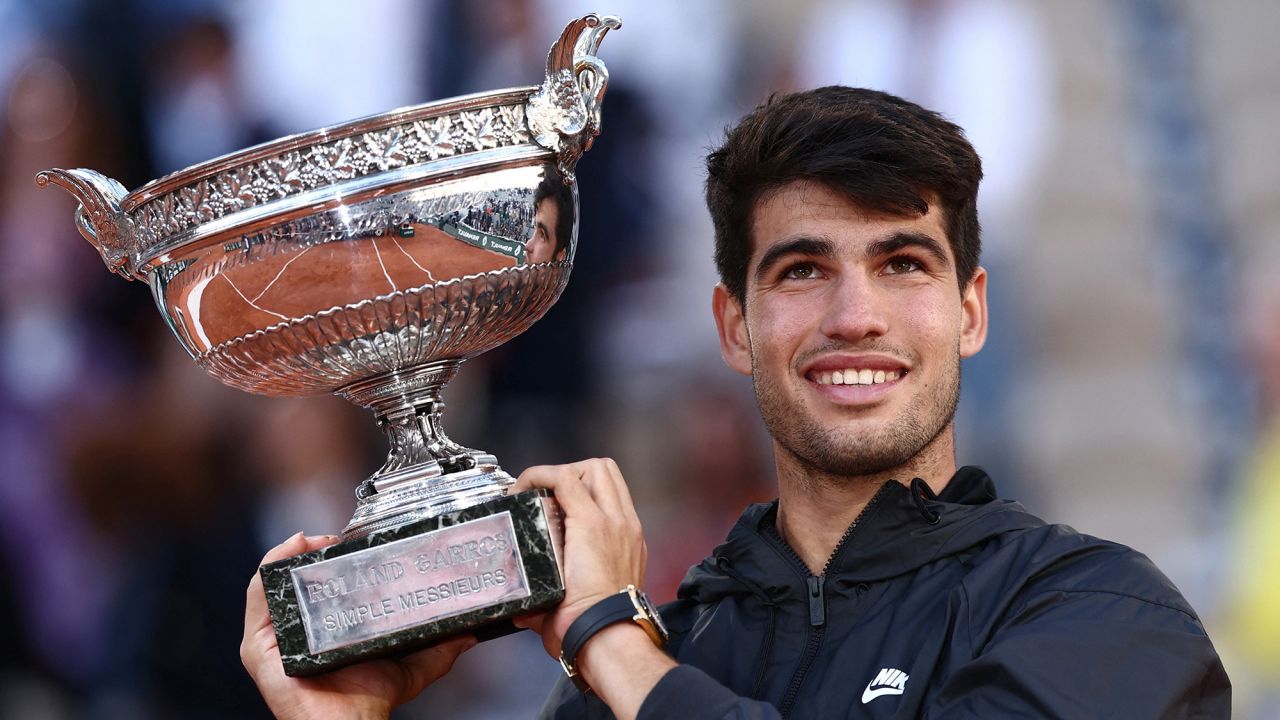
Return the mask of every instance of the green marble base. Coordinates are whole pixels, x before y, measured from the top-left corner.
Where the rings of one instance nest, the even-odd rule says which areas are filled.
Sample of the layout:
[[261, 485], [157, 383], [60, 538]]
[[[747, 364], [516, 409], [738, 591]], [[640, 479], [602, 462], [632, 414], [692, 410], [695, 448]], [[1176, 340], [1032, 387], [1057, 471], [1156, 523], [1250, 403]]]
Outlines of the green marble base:
[[399, 654], [430, 645], [449, 636], [469, 631], [483, 641], [515, 631], [510, 618], [555, 608], [564, 594], [557, 556], [562, 521], [557, 507], [544, 491], [528, 491], [265, 565], [260, 570], [285, 672], [291, 676], [314, 675], [367, 659]]

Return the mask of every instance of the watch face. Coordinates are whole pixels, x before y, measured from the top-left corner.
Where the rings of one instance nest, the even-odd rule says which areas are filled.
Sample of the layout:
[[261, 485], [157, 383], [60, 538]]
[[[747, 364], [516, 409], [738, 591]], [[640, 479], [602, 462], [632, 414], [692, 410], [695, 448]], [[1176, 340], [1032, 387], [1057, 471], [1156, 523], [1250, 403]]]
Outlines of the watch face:
[[669, 634], [667, 629], [660, 615], [643, 592], [636, 591], [634, 598], [638, 604], [641, 611], [652, 623], [664, 642], [668, 638]]

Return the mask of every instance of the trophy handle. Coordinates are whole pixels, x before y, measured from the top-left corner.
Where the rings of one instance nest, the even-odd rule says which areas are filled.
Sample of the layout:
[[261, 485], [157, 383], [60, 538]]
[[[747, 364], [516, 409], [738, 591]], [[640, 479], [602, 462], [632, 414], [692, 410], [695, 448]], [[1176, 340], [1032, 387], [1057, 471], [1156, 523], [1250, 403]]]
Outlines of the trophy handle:
[[557, 152], [559, 169], [570, 176], [578, 159], [590, 146], [600, 131], [600, 109], [608, 83], [608, 70], [595, 53], [608, 30], [622, 27], [617, 17], [588, 14], [568, 24], [562, 34], [549, 51], [544, 82], [526, 103], [526, 115], [531, 133], [538, 144]]
[[81, 168], [68, 170], [54, 168], [37, 173], [36, 182], [39, 187], [46, 187], [51, 183], [64, 188], [81, 202], [75, 213], [75, 222], [80, 232], [99, 252], [108, 268], [128, 279], [134, 279], [133, 272], [137, 263], [132, 246], [131, 222], [119, 204], [127, 192], [119, 182], [95, 171]]

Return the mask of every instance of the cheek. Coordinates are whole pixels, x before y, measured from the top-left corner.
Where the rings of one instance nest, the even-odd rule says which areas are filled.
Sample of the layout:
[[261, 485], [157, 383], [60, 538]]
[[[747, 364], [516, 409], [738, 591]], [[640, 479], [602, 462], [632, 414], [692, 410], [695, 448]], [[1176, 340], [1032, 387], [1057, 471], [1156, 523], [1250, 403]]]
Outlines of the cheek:
[[900, 321], [904, 330], [917, 342], [924, 346], [940, 349], [947, 352], [954, 352], [959, 340], [962, 321], [962, 313], [958, 302], [954, 299], [948, 303], [945, 299], [932, 294], [924, 294], [904, 299]]
[[766, 358], [787, 362], [790, 357], [794, 355], [806, 334], [806, 328], [802, 320], [805, 316], [804, 311], [798, 308], [788, 307], [781, 304], [748, 308], [748, 327], [753, 356], [757, 358], [757, 362]]

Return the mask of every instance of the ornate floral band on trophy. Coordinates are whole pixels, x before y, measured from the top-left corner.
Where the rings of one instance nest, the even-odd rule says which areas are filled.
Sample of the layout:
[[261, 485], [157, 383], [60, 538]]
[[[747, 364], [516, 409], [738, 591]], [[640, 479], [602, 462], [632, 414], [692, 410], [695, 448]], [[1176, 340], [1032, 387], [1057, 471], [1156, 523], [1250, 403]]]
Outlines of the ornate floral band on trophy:
[[617, 18], [588, 15], [569, 24], [550, 52], [542, 86], [479, 94], [408, 108], [278, 140], [187, 168], [130, 191], [94, 171], [53, 169], [38, 174], [38, 185], [61, 185], [80, 200], [74, 221], [115, 273], [147, 283], [167, 325], [199, 365], [227, 385], [265, 395], [298, 396], [334, 393], [373, 411], [391, 446], [385, 465], [358, 486], [356, 513], [336, 545], [260, 568], [285, 669], [289, 675], [312, 675], [366, 658], [407, 651], [465, 630], [490, 638], [513, 630], [508, 618], [552, 608], [564, 597], [558, 555], [561, 518], [553, 500], [538, 490], [507, 496], [512, 479], [489, 453], [460, 446], [441, 431], [441, 391], [464, 360], [490, 350], [526, 330], [556, 301], [567, 281], [577, 241], [576, 162], [597, 134], [609, 74], [595, 52]]

